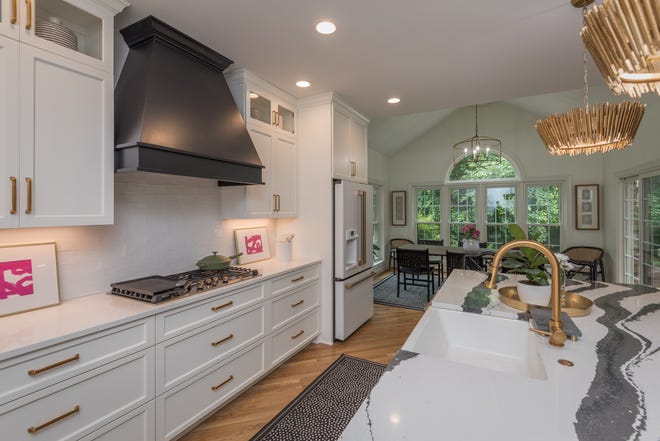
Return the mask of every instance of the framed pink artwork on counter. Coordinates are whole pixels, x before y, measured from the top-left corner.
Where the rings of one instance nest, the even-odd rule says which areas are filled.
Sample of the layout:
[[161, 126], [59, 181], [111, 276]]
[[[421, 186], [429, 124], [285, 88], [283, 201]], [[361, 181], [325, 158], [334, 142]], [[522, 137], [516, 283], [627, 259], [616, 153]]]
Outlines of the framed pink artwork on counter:
[[268, 235], [266, 227], [262, 227], [238, 229], [234, 230], [235, 234], [236, 250], [237, 253], [242, 253], [238, 258], [241, 265], [270, 258]]
[[0, 317], [59, 304], [60, 300], [59, 291], [55, 242], [42, 243], [7, 245], [0, 245]]

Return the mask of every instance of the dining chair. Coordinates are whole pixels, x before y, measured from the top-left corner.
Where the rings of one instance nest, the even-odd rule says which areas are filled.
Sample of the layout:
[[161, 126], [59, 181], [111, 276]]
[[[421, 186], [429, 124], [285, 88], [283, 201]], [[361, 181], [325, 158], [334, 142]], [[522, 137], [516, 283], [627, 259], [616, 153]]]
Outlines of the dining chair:
[[447, 277], [448, 277], [454, 269], [465, 269], [465, 263], [464, 259], [465, 255], [464, 253], [456, 253], [448, 250], [446, 253], [446, 257]]
[[413, 241], [403, 238], [394, 238], [389, 240], [390, 246], [390, 251], [388, 264], [388, 268], [392, 268], [394, 274], [396, 270], [397, 260], [397, 248], [402, 245], [409, 244], [413, 244]]
[[601, 248], [589, 246], [574, 246], [566, 249], [562, 252], [569, 258], [569, 262], [578, 268], [576, 268], [567, 272], [567, 277], [572, 278], [578, 274], [588, 275], [589, 281], [593, 282], [597, 280], [597, 275], [601, 274], [601, 280], [604, 281], [604, 269], [603, 262], [604, 250]]
[[[438, 270], [438, 275], [440, 280], [444, 281], [444, 255], [438, 255], [430, 254], [429, 256], [430, 266], [437, 266]], [[425, 245], [444, 246], [444, 240], [417, 239], [417, 243], [421, 245]]]
[[404, 290], [407, 290], [408, 285], [415, 286], [426, 286], [427, 290], [427, 303], [430, 299], [431, 292], [435, 290], [433, 271], [429, 263], [429, 254], [428, 249], [424, 250], [415, 250], [397, 249], [397, 297], [400, 297], [400, 287], [403, 283]]

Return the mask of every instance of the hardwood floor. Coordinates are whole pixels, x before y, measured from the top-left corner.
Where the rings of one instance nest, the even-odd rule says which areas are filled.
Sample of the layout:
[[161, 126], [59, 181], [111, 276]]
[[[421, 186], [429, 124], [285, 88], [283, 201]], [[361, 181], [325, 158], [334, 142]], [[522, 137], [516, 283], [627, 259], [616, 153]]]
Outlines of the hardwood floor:
[[237, 398], [208, 418], [181, 439], [181, 441], [241, 441], [248, 440], [293, 399], [337, 358], [342, 353], [386, 364], [390, 362], [422, 315], [422, 311], [391, 307], [382, 305], [374, 305], [375, 314], [373, 318], [363, 326], [345, 342], [337, 342], [333, 345], [312, 344], [286, 362]]

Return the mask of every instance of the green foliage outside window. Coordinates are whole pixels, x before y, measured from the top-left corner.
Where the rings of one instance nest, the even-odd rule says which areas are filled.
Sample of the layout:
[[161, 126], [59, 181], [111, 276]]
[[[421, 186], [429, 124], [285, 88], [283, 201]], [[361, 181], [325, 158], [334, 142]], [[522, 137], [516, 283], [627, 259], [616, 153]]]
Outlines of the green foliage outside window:
[[417, 192], [417, 239], [434, 240], [440, 240], [441, 204], [439, 189], [419, 189]]
[[516, 173], [514, 167], [506, 158], [502, 157], [500, 162], [499, 155], [491, 153], [485, 159], [475, 162], [469, 157], [465, 157], [458, 163], [453, 168], [449, 178], [450, 181], [488, 180], [508, 178], [516, 178]]
[[549, 247], [553, 251], [560, 252], [560, 216], [559, 185], [528, 186], [528, 202], [527, 215], [528, 231], [530, 235], [538, 235], [538, 241]]

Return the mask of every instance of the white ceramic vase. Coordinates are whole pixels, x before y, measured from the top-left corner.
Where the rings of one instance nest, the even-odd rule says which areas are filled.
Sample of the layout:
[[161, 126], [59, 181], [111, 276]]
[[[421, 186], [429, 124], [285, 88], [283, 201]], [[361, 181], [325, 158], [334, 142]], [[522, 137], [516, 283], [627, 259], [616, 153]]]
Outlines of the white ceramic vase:
[[528, 280], [517, 281], [517, 289], [520, 300], [528, 304], [531, 304], [543, 306], [548, 306], [551, 298], [551, 285], [540, 286], [528, 284]]
[[479, 248], [479, 241], [475, 239], [464, 239], [463, 242], [463, 248], [466, 250], [478, 250]]

